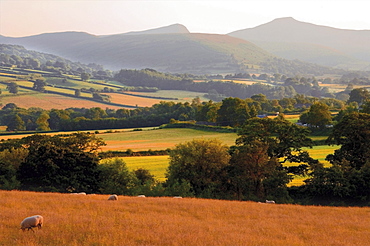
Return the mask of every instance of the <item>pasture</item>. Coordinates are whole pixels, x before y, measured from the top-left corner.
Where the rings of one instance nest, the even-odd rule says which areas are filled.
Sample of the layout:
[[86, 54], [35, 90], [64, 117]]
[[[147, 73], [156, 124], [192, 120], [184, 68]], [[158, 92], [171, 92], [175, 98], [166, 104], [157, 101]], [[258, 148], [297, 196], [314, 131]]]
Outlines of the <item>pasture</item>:
[[82, 108], [88, 108], [99, 107], [105, 109], [107, 108], [112, 109], [119, 109], [123, 107], [114, 106], [101, 103], [94, 101], [90, 101], [85, 99], [81, 99], [54, 94], [41, 93], [37, 93], [33, 92], [32, 94], [12, 96], [1, 97], [1, 102], [4, 106], [9, 103], [15, 103], [18, 107], [27, 109], [32, 107], [41, 108], [46, 110], [55, 109], [63, 109], [75, 107]]
[[[164, 181], [166, 180], [165, 176], [166, 170], [169, 164], [169, 158], [168, 154], [163, 156], [146, 156], [128, 157], [124, 157], [122, 158], [125, 163], [130, 170], [134, 170], [140, 168], [142, 168], [148, 170], [156, 179], [160, 181]], [[104, 159], [100, 162], [104, 162], [105, 159]]]
[[208, 139], [217, 138], [227, 145], [230, 146], [234, 144], [237, 137], [237, 133], [224, 133], [183, 128], [175, 128], [163, 129], [154, 128], [141, 131], [119, 131], [112, 133], [99, 133], [97, 136], [102, 138], [108, 145], [101, 147], [103, 151], [113, 150], [126, 151], [128, 148], [134, 151], [159, 150], [163, 150], [174, 147], [176, 144], [192, 140], [196, 138], [203, 138]]
[[[19, 191], [0, 191], [0, 205], [2, 219], [0, 225], [0, 245], [11, 246], [25, 245], [32, 246], [54, 245], [65, 246], [97, 245], [101, 246], [110, 245], [178, 245], [267, 245], [282, 246], [289, 245], [293, 246], [310, 245], [367, 245], [370, 240], [370, 223], [365, 219], [370, 212], [370, 208], [309, 206], [291, 205], [187, 198], [180, 199], [170, 198], [146, 198], [119, 196], [117, 201], [108, 201], [108, 195], [77, 195], [54, 193], [42, 193]], [[34, 232], [20, 230], [20, 222], [26, 217], [39, 214], [45, 218], [43, 228]]]

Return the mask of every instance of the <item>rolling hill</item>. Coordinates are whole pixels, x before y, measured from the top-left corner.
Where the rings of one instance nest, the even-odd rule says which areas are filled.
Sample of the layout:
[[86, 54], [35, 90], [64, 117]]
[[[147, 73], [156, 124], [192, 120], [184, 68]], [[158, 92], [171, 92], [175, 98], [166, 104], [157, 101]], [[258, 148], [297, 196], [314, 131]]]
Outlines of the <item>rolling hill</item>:
[[0, 43], [17, 44], [33, 50], [58, 55], [68, 59], [85, 63], [94, 63], [101, 64], [110, 69], [117, 70], [123, 68], [138, 69], [150, 67], [160, 71], [173, 72], [185, 72], [199, 74], [209, 73], [236, 72], [238, 69], [238, 63], [242, 61], [257, 65], [258, 63], [274, 56], [253, 44], [247, 41], [225, 35], [207, 34], [176, 33], [158, 34], [123, 34], [104, 36], [96, 36], [85, 33], [77, 32], [66, 32], [62, 33], [56, 33], [44, 34], [21, 38], [8, 38], [0, 37]]
[[318, 71], [326, 73], [338, 73], [327, 68], [318, 67], [311, 64], [299, 62], [299, 63], [280, 58], [246, 40], [226, 35], [195, 33], [191, 33], [182, 25], [176, 24], [171, 26], [139, 32], [134, 32], [114, 35], [98, 36], [80, 32], [49, 33], [26, 37], [15, 38], [0, 36], [0, 43], [21, 45], [29, 49], [61, 56], [67, 59], [84, 63], [94, 63], [103, 65], [111, 70], [152, 68], [162, 72], [179, 73], [207, 74], [249, 72], [258, 73], [267, 72], [272, 73], [293, 74], [314, 74]]
[[370, 30], [350, 30], [340, 29], [298, 21], [290, 17], [285, 18], [280, 18], [253, 28], [249, 28], [232, 32], [227, 35], [244, 39], [252, 42], [264, 49], [278, 56], [288, 59], [297, 59], [322, 65], [342, 68], [357, 69], [361, 69], [365, 70], [370, 68], [370, 34]]

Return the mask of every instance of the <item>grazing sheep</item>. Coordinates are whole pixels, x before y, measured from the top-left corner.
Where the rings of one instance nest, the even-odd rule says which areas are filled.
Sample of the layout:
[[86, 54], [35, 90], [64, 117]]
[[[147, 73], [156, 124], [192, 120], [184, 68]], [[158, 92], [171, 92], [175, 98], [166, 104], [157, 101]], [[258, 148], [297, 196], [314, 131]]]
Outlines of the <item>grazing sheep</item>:
[[266, 203], [275, 204], [275, 201], [271, 200], [266, 200]]
[[183, 198], [180, 196], [175, 196], [172, 198]]
[[41, 229], [43, 222], [43, 217], [40, 215], [33, 215], [35, 216], [28, 217], [23, 220], [20, 225], [22, 230], [25, 231], [25, 229], [32, 230], [34, 232], [32, 228], [34, 227], [38, 227], [38, 229]]
[[109, 196], [108, 200], [118, 200], [118, 196], [116, 195], [113, 195]]
[[139, 195], [136, 197], [147, 197], [144, 195]]

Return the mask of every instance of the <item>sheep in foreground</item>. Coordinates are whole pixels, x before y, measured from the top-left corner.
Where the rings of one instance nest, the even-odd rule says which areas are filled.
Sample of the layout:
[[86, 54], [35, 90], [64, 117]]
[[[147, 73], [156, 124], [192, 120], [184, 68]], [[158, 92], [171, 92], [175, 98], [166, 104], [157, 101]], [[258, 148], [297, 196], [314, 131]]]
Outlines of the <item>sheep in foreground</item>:
[[109, 196], [108, 200], [118, 200], [118, 196], [116, 195], [113, 195]]
[[21, 223], [21, 228], [24, 232], [26, 230], [24, 229], [32, 230], [34, 232], [32, 228], [34, 227], [38, 227], [38, 229], [41, 229], [43, 222], [43, 217], [40, 215], [33, 215], [35, 216], [28, 217], [24, 219]]
[[271, 200], [266, 200], [266, 203], [275, 204], [275, 201]]

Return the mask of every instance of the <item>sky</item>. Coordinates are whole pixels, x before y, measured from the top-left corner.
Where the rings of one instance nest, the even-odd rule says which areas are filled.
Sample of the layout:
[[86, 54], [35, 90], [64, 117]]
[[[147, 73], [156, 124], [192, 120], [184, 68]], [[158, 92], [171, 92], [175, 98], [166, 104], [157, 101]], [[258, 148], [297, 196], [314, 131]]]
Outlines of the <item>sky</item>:
[[255, 27], [273, 20], [277, 18], [290, 17], [300, 21], [343, 29], [370, 30], [370, 1], [366, 0], [238, 0], [147, 0], [0, 0], [0, 35], [11, 37], [21, 37], [53, 32], [76, 31], [86, 32], [95, 35], [101, 35], [118, 34], [133, 31], [141, 31], [170, 25], [178, 23], [187, 27], [191, 33], [203, 33], [226, 34], [238, 30]]

